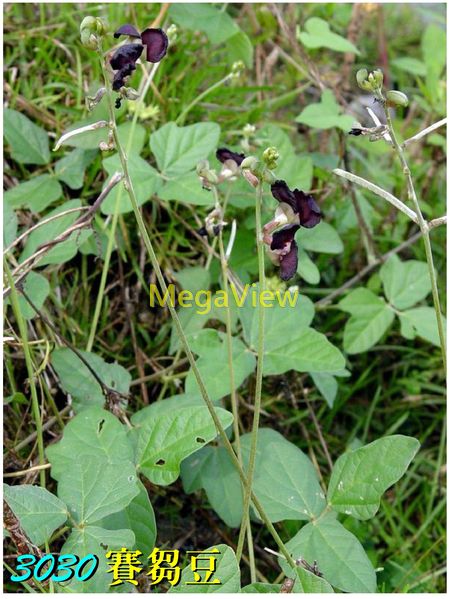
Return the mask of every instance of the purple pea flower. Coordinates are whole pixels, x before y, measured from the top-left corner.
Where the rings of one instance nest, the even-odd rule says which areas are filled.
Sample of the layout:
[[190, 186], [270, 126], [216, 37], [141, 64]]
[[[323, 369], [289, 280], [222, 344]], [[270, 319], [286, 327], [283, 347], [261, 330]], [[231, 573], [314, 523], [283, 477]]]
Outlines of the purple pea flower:
[[216, 157], [221, 163], [225, 163], [226, 161], [231, 160], [235, 162], [239, 167], [246, 156], [242, 153], [238, 153], [233, 151], [226, 148], [219, 148], [216, 152]]
[[296, 215], [296, 219], [299, 225], [308, 228], [312, 228], [320, 222], [321, 218], [321, 212], [319, 207], [312, 196], [297, 189], [290, 190], [285, 181], [281, 180], [276, 180], [271, 186], [271, 190], [273, 197], [281, 203], [288, 204]]
[[280, 266], [280, 278], [284, 281], [291, 279], [295, 274], [297, 270], [298, 260], [298, 247], [295, 238], [295, 234], [301, 226], [295, 225], [288, 225], [280, 229], [273, 234], [268, 254], [273, 263]]
[[120, 27], [113, 35], [116, 39], [123, 35], [133, 38], [140, 39], [142, 43], [129, 43], [119, 47], [111, 58], [110, 63], [113, 70], [117, 71], [114, 76], [113, 83], [113, 90], [118, 91], [124, 84], [124, 79], [130, 75], [136, 68], [136, 62], [140, 57], [145, 45], [146, 49], [146, 60], [153, 63], [159, 62], [165, 56], [168, 46], [168, 37], [162, 29], [147, 28], [140, 34], [133, 25], [127, 24]]

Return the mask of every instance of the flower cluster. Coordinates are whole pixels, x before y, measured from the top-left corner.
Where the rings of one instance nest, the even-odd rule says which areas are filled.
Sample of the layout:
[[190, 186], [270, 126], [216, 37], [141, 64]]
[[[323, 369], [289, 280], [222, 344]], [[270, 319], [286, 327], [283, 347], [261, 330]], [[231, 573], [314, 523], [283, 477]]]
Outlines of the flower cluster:
[[263, 241], [268, 247], [268, 254], [273, 263], [280, 267], [280, 278], [286, 282], [296, 274], [298, 262], [298, 247], [294, 237], [300, 227], [313, 228], [320, 222], [322, 215], [320, 209], [312, 196], [297, 189], [291, 190], [285, 181], [277, 180], [271, 186], [272, 195], [279, 203], [272, 221], [266, 224], [263, 229]]
[[118, 28], [114, 34], [116, 39], [123, 35], [140, 40], [141, 43], [137, 42], [131, 42], [123, 45], [118, 48], [110, 59], [110, 64], [115, 73], [112, 86], [114, 91], [119, 91], [125, 84], [124, 80], [136, 69], [136, 63], [146, 46], [146, 60], [153, 63], [159, 62], [165, 56], [168, 46], [168, 38], [166, 34], [162, 29], [150, 28], [146, 29], [140, 34], [133, 25], [127, 24]]

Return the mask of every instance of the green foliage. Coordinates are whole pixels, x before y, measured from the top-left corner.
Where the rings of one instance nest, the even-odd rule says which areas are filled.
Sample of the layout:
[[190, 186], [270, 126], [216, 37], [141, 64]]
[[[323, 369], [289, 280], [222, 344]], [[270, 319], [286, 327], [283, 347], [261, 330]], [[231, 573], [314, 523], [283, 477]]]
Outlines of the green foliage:
[[220, 44], [233, 37], [239, 32], [239, 28], [226, 11], [219, 8], [218, 6], [209, 4], [192, 4], [186, 5], [179, 3], [171, 5], [169, 12], [170, 16], [176, 23], [182, 27], [206, 33], [210, 41], [214, 44]]
[[189, 583], [195, 581], [194, 574], [189, 566], [183, 569], [181, 576], [180, 584], [169, 589], [169, 593], [238, 593], [240, 590], [240, 572], [234, 551], [226, 545], [221, 544], [207, 548], [204, 553], [212, 552], [212, 550], [217, 551], [216, 567], [211, 582], [216, 579], [222, 584], [212, 585], [194, 585]]
[[62, 187], [54, 176], [48, 174], [44, 174], [33, 178], [10, 189], [4, 195], [4, 202], [13, 208], [27, 208], [35, 212], [40, 212], [60, 198], [62, 194]]
[[65, 503], [43, 488], [31, 485], [25, 484], [18, 486], [11, 486], [4, 484], [3, 489], [4, 499], [20, 522], [23, 529], [33, 543], [38, 546], [43, 545], [50, 537], [54, 531], [66, 522], [68, 516], [68, 512]]
[[322, 19], [316, 17], [312, 17], [305, 22], [305, 32], [297, 31], [297, 36], [304, 46], [311, 49], [322, 48], [328, 48], [340, 52], [348, 52], [356, 54], [360, 54], [357, 48], [350, 42], [346, 38], [332, 32], [327, 22]]
[[342, 130], [346, 131], [351, 128], [354, 119], [350, 116], [342, 115], [342, 111], [338, 104], [332, 91], [327, 89], [322, 93], [321, 102], [309, 104], [296, 118], [295, 121], [313, 128], [320, 129], [328, 129], [337, 127]]
[[18, 162], [26, 164], [45, 165], [49, 162], [50, 156], [48, 135], [45, 130], [35, 124], [23, 114], [14, 110], [8, 108], [4, 110], [3, 117], [4, 136], [11, 147], [11, 156]]
[[378, 510], [382, 494], [400, 478], [405, 472], [418, 450], [420, 445], [416, 439], [399, 435], [395, 435], [379, 439], [368, 445], [345, 453], [339, 458], [334, 466], [328, 490], [328, 501], [334, 510], [345, 513], [362, 520], [372, 518]]

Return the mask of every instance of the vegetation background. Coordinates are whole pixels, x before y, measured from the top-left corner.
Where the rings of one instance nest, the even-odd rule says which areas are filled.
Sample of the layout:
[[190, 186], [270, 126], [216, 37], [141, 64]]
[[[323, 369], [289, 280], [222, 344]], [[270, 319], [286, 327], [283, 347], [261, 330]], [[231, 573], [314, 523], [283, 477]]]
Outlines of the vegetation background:
[[[155, 165], [147, 137], [166, 122], [172, 121], [204, 91], [226, 76], [235, 60], [243, 60], [247, 67], [239, 81], [216, 87], [186, 114], [184, 125], [210, 120], [221, 124], [221, 144], [239, 149], [243, 128], [250, 122], [256, 129], [253, 140], [262, 148], [289, 140], [297, 158], [289, 167], [302, 175], [307, 190], [311, 188], [334, 232], [331, 245], [302, 257], [302, 274], [294, 281], [312, 301], [324, 300], [365, 269], [371, 254], [379, 258], [414, 236], [418, 228], [369, 191], [352, 189], [330, 171], [338, 166], [367, 178], [400, 197], [405, 197], [402, 169], [386, 145], [345, 134], [352, 119], [370, 125], [355, 78], [357, 68], [382, 68], [391, 88], [400, 89], [410, 96], [410, 107], [396, 115], [395, 125], [404, 139], [445, 116], [445, 69], [436, 80], [429, 75], [434, 63], [445, 62], [445, 4], [362, 4], [217, 4], [236, 26], [237, 38], [223, 36], [229, 23], [197, 18], [190, 24], [178, 14], [175, 6], [163, 7], [162, 26], [178, 23], [178, 37], [158, 70], [139, 119], [135, 142], [143, 159]], [[378, 576], [379, 589], [386, 592], [444, 592], [445, 586], [445, 385], [439, 349], [422, 339], [405, 340], [396, 322], [371, 349], [351, 355], [351, 377], [338, 379], [337, 396], [324, 398], [308, 375], [295, 372], [264, 378], [262, 424], [275, 429], [308, 453], [326, 479], [329, 475], [328, 453], [334, 461], [345, 449], [397, 432], [418, 438], [422, 448], [405, 475], [383, 498], [378, 515], [367, 523], [346, 518], [346, 527], [356, 534], [375, 564], [384, 568]], [[79, 44], [79, 23], [88, 14], [103, 17], [113, 28], [129, 21], [146, 28], [159, 14], [161, 4], [102, 3], [80, 4], [4, 4], [5, 106], [20, 112], [49, 134], [51, 148], [63, 132], [88, 117], [84, 96], [95, 89], [101, 75], [93, 54]], [[167, 310], [148, 306], [148, 283], [155, 280], [131, 213], [121, 215], [91, 350], [103, 360], [120, 364], [131, 376], [130, 414], [159, 399], [180, 393], [186, 367], [182, 355], [170, 353], [171, 323]], [[102, 152], [79, 144], [65, 164], [66, 147], [40, 161], [25, 165], [15, 144], [7, 138], [4, 160], [4, 188], [9, 191], [29, 180], [31, 186], [4, 198], [4, 244], [66, 202], [78, 198], [85, 206], [95, 200], [105, 180]], [[40, 278], [30, 284], [29, 293], [59, 333], [81, 350], [89, 347], [94, 307], [97, 300], [104, 258], [111, 215], [97, 214], [96, 232], [78, 248], [40, 270]], [[209, 210], [205, 194], [191, 186], [175, 198], [148, 192], [143, 209], [166, 279], [172, 282], [182, 270], [208, 262], [207, 241], [196, 234]], [[201, 491], [187, 495], [180, 480], [168, 487], [149, 485], [158, 523], [158, 546], [197, 548], [223, 542], [232, 545], [235, 537], [212, 510]], [[35, 421], [28, 401], [29, 387], [22, 349], [13, 341], [5, 349], [4, 466], [8, 475], [37, 463]], [[445, 213], [446, 139], [442, 128], [409, 148], [409, 159], [423, 212], [428, 219]], [[35, 361], [43, 367], [38, 377], [46, 446], [59, 438], [68, 416], [67, 396], [47, 358], [57, 341], [39, 319], [28, 317], [29, 336], [35, 343]], [[231, 200], [227, 220], [238, 219], [238, 233], [230, 264], [244, 282], [254, 280], [257, 270], [253, 217], [253, 194], [244, 187]], [[304, 46], [295, 33], [312, 17], [318, 17], [357, 47], [360, 54]], [[315, 323], [340, 349], [348, 315], [333, 301], [318, 303]], [[442, 226], [431, 233], [442, 301], [445, 306], [445, 232]], [[244, 431], [251, 428], [252, 376], [239, 389]], [[325, 105], [312, 122], [300, 117], [307, 106], [319, 103], [324, 90], [331, 90], [337, 105]], [[279, 574], [275, 558], [258, 549], [257, 563], [271, 582]], [[378, 266], [354, 283], [381, 294], [382, 287]], [[426, 260], [421, 240], [403, 245], [401, 259]], [[444, 42], [431, 49], [424, 42], [424, 33], [430, 25], [442, 33]], [[38, 470], [24, 476], [7, 478], [7, 483], [36, 484]], [[278, 526], [283, 537], [293, 536], [300, 523], [285, 521]], [[124, 101], [118, 121], [125, 124], [132, 117], [133, 103]], [[5, 335], [13, 340], [15, 323], [6, 306]], [[214, 259], [210, 266], [212, 288], [218, 287], [220, 264]], [[272, 543], [264, 530], [255, 537], [256, 548]], [[4, 559], [11, 564], [14, 548], [7, 543]], [[145, 173], [135, 183], [145, 189]]]

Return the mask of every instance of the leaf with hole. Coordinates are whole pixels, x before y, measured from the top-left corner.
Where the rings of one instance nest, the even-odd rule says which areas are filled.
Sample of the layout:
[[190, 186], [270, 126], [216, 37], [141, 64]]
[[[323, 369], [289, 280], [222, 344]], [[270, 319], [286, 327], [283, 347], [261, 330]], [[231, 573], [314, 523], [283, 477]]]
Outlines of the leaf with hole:
[[120, 461], [129, 462], [134, 460], [134, 453], [133, 448], [129, 441], [124, 427], [117, 418], [109, 412], [98, 407], [92, 407], [75, 416], [65, 427], [62, 439], [58, 443], [50, 445], [46, 450], [46, 455], [51, 464], [51, 474], [53, 478], [59, 481], [66, 471], [70, 470], [75, 454], [80, 463], [90, 457], [94, 457], [104, 463], [119, 463]]
[[[136, 459], [138, 470], [152, 482], [159, 485], [169, 485], [177, 479], [180, 473], [180, 464], [182, 460], [217, 437], [217, 430], [207, 407], [198, 407], [186, 407], [175, 412], [163, 414], [156, 418], [149, 418], [138, 425], [136, 432], [137, 437], [136, 446]], [[226, 428], [231, 425], [233, 419], [232, 414], [221, 408], [216, 408], [217, 415], [223, 427]]]

